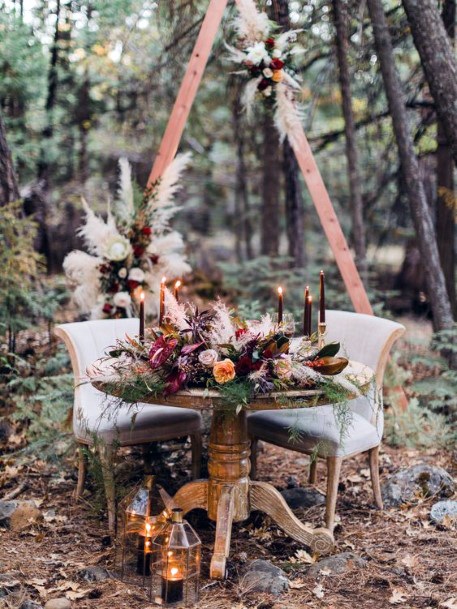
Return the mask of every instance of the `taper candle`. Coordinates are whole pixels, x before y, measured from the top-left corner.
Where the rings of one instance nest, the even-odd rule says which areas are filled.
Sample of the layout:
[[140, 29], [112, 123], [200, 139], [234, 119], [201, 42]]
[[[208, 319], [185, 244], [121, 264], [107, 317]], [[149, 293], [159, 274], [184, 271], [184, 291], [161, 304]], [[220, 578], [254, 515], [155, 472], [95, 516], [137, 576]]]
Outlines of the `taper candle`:
[[308, 305], [307, 301], [309, 294], [309, 286], [306, 286], [305, 291], [304, 298], [304, 302], [303, 323], [303, 333], [305, 337], [307, 334], [307, 311]]
[[160, 286], [160, 298], [159, 319], [159, 327], [162, 326], [164, 320], [165, 310], [165, 291], [166, 277], [164, 276], [161, 281]]
[[174, 298], [175, 298], [178, 303], [179, 301], [179, 290], [182, 284], [183, 283], [179, 280], [177, 280], [174, 285]]
[[308, 307], [307, 328], [307, 335], [311, 337], [312, 331], [312, 297], [310, 294], [308, 297]]
[[283, 319], [283, 289], [280, 285], [277, 290], [278, 292], [278, 324], [281, 324]]
[[140, 296], [139, 319], [139, 340], [142, 345], [144, 343], [145, 333], [145, 311], [144, 307], [145, 301], [145, 293], [142, 289]]
[[319, 318], [318, 323], [325, 323], [325, 276], [323, 270], [321, 270], [320, 273], [320, 298], [319, 305], [320, 309], [319, 310]]

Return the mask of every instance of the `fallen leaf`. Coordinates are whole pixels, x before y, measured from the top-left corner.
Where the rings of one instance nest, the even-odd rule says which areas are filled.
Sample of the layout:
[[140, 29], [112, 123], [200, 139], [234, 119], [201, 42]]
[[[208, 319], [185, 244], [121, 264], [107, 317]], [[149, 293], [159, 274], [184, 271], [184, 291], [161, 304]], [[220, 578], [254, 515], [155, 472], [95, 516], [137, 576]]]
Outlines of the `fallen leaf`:
[[318, 583], [315, 587], [312, 591], [312, 592], [318, 599], [322, 599], [324, 596], [324, 590], [322, 584]]
[[297, 580], [290, 581], [290, 588], [293, 589], [301, 589], [307, 585], [307, 583], [300, 579], [295, 579]]
[[307, 552], [304, 550], [297, 550], [294, 556], [294, 560], [293, 562], [305, 564], [313, 564], [316, 562], [316, 558], [312, 556]]
[[404, 603], [407, 599], [408, 598], [405, 594], [403, 590], [394, 588], [392, 591], [391, 597], [389, 599], [389, 603], [392, 604], [400, 604]]
[[25, 583], [32, 585], [36, 585], [41, 586], [45, 585], [46, 581], [46, 579], [42, 578], [34, 578]]
[[402, 564], [411, 569], [415, 567], [417, 563], [417, 556], [413, 556], [409, 554], [407, 554], [401, 561]]
[[87, 591], [82, 591], [78, 592], [74, 591], [69, 591], [65, 592], [65, 595], [68, 599], [73, 601], [84, 597], [88, 594], [89, 590], [85, 590]]
[[438, 605], [441, 607], [443, 607], [447, 609], [457, 609], [457, 597], [452, 597], [443, 602]]

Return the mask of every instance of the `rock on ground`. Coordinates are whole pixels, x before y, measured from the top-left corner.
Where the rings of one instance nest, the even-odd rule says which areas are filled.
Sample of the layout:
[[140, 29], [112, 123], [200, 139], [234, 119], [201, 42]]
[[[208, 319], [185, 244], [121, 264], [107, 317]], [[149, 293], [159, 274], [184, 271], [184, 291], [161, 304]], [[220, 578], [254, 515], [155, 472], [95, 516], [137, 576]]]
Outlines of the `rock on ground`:
[[326, 572], [330, 571], [330, 574], [335, 575], [346, 573], [356, 568], [363, 568], [367, 565], [366, 561], [359, 556], [351, 552], [343, 552], [343, 553], [325, 558], [309, 567], [308, 571], [306, 573], [307, 576], [316, 577], [320, 575], [322, 571]]
[[68, 599], [61, 597], [63, 598], [60, 598], [52, 599], [46, 602], [44, 609], [71, 609], [71, 603]]
[[20, 531], [32, 524], [42, 519], [42, 514], [33, 501], [0, 501], [0, 524], [8, 527], [15, 531]]
[[23, 601], [21, 605], [20, 604], [19, 609], [43, 609], [42, 605], [34, 601], [28, 599]]
[[301, 508], [309, 508], [313, 506], [325, 504], [325, 495], [313, 488], [305, 488], [298, 487], [294, 488], [291, 488], [281, 491], [282, 496], [283, 496], [290, 508], [294, 509]]
[[431, 509], [430, 516], [432, 521], [438, 524], [442, 523], [446, 517], [457, 521], [457, 501], [447, 500], [449, 501], [441, 501], [433, 505]]
[[405, 503], [410, 503], [416, 501], [419, 496], [428, 496], [435, 495], [439, 498], [451, 497], [455, 490], [455, 484], [452, 478], [447, 471], [440, 467], [432, 466], [425, 464], [419, 464], [400, 471], [382, 485], [382, 495], [385, 507], [397, 507]]
[[90, 566], [80, 570], [78, 573], [78, 577], [85, 580], [90, 582], [97, 581], [102, 581], [110, 578], [109, 572], [104, 568], [100, 566], [94, 565], [95, 566]]
[[270, 594], [278, 596], [283, 592], [288, 590], [289, 586], [289, 581], [284, 571], [268, 561], [259, 559], [251, 561], [242, 579], [242, 587], [245, 593], [257, 592]]

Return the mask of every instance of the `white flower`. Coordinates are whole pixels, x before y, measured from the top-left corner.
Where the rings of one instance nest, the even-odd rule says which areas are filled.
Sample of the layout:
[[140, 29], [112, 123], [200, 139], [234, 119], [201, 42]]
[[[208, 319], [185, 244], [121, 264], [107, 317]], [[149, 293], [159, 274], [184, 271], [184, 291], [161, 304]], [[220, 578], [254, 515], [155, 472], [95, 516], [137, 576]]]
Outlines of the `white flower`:
[[133, 267], [135, 268], [131, 268], [128, 276], [129, 280], [141, 283], [143, 282], [145, 278], [145, 274], [143, 270], [138, 267]]
[[121, 261], [127, 258], [132, 252], [132, 247], [128, 239], [120, 235], [111, 235], [107, 240], [104, 245], [104, 249], [103, 254], [106, 258], [112, 261]]
[[122, 267], [118, 272], [118, 274], [119, 278], [123, 279], [127, 277], [127, 269], [124, 267]]
[[125, 308], [129, 307], [131, 304], [131, 298], [128, 292], [119, 292], [115, 294], [113, 298], [113, 302], [116, 307]]
[[245, 61], [250, 62], [255, 65], [259, 65], [263, 60], [268, 58], [268, 54], [266, 50], [264, 42], [257, 42], [254, 46], [247, 48], [248, 54]]
[[263, 75], [267, 78], [271, 78], [273, 75], [273, 71], [269, 68], [265, 68], [263, 71]]
[[272, 53], [273, 58], [280, 58], [282, 55], [282, 51], [279, 49], [274, 49]]
[[200, 363], [209, 368], [212, 368], [214, 365], [218, 360], [218, 354], [216, 350], [212, 349], [207, 349], [209, 350], [202, 351], [199, 355], [198, 359], [199, 359]]
[[269, 86], [262, 92], [265, 97], [270, 97], [272, 93], [272, 88], [273, 87]]

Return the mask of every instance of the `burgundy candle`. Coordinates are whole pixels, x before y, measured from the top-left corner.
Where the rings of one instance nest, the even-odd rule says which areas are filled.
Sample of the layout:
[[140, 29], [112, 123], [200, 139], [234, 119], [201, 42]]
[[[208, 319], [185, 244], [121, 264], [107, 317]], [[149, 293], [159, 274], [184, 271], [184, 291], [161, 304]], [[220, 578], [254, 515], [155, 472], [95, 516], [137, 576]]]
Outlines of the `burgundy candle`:
[[312, 331], [312, 297], [310, 294], [308, 297], [308, 306], [307, 327], [307, 335], [311, 337]]
[[304, 303], [303, 324], [303, 333], [305, 337], [307, 334], [307, 320], [308, 302], [309, 290], [309, 286], [306, 286], [305, 290], [304, 299]]
[[144, 343], [145, 331], [145, 312], [144, 307], [145, 295], [144, 291], [142, 291], [140, 296], [139, 319], [139, 340], [142, 345]]
[[323, 270], [321, 270], [320, 273], [320, 295], [319, 308], [320, 306], [319, 313], [319, 323], [325, 323], [325, 276]]
[[283, 289], [282, 287], [278, 287], [278, 324], [281, 324], [283, 319]]

